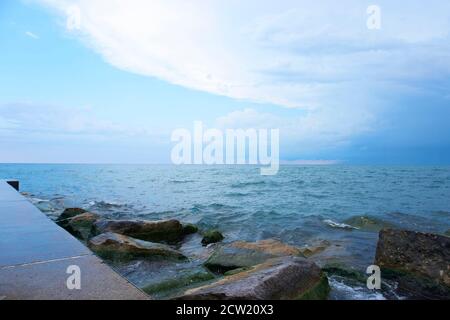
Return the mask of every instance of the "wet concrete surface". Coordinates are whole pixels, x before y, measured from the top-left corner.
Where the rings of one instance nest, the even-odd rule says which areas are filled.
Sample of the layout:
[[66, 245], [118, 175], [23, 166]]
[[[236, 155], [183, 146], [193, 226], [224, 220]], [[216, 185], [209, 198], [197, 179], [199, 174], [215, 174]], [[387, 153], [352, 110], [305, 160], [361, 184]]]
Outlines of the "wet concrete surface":
[[[71, 235], [52, 221], [8, 184], [4, 181], [0, 181], [0, 298], [6, 299], [149, 299], [147, 295], [127, 281], [99, 259], [87, 248]], [[68, 289], [67, 280], [74, 273], [67, 273], [68, 266], [78, 266], [80, 273], [80, 289]]]

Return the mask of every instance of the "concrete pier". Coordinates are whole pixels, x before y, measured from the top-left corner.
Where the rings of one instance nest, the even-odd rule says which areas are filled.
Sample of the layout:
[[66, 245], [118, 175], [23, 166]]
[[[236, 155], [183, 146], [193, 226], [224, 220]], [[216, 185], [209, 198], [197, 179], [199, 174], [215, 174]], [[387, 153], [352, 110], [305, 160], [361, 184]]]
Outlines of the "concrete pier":
[[[80, 300], [113, 299], [148, 299], [149, 297], [104, 263], [87, 248], [71, 235], [52, 221], [20, 194], [6, 181], [0, 181], [0, 299], [25, 299], [60, 300], [75, 299]], [[80, 270], [79, 282], [75, 279], [79, 272], [73, 270]], [[80, 288], [74, 285], [80, 283]]]

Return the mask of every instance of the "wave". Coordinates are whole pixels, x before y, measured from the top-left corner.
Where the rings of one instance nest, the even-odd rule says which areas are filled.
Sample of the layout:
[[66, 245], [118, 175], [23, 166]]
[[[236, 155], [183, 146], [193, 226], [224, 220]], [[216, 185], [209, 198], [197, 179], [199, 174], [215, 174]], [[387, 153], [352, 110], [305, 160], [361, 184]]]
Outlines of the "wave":
[[335, 228], [347, 229], [348, 230], [355, 229], [359, 229], [359, 228], [349, 225], [350, 224], [340, 223], [336, 222], [330, 219], [327, 219], [322, 221], [327, 224], [329, 226]]
[[244, 197], [248, 195], [247, 193], [237, 192], [228, 192], [230, 193], [226, 193], [225, 196], [230, 197]]
[[346, 284], [341, 280], [334, 277], [329, 277], [329, 282], [330, 286], [337, 296], [336, 298], [340, 300], [386, 300], [383, 294], [379, 292], [374, 292], [367, 289], [361, 286], [351, 286]]
[[230, 186], [233, 188], [244, 188], [250, 186], [263, 185], [267, 183], [264, 181], [253, 181], [251, 182], [241, 182], [235, 183]]
[[129, 204], [124, 204], [115, 202], [111, 202], [100, 200], [102, 201], [91, 201], [88, 203], [89, 209], [104, 210], [114, 210], [127, 208], [131, 208], [133, 206]]
[[170, 182], [169, 183], [179, 184], [188, 183], [192, 183], [196, 181], [192, 180], [181, 180], [173, 179], [168, 181]]
[[37, 198], [32, 197], [30, 198], [31, 202], [36, 203], [43, 203], [50, 202], [50, 200], [48, 200]]

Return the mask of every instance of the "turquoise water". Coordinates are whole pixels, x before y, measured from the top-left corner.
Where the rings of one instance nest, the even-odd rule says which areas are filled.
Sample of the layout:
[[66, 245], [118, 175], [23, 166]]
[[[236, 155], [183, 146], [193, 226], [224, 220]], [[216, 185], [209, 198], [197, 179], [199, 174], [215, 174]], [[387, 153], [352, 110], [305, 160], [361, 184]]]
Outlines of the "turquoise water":
[[335, 255], [353, 266], [363, 269], [373, 262], [378, 233], [360, 230], [331, 227], [329, 220], [339, 223], [353, 216], [368, 215], [402, 228], [441, 233], [450, 229], [450, 167], [314, 166], [282, 166], [277, 176], [261, 176], [257, 166], [182, 166], [160, 165], [17, 165], [0, 165], [0, 177], [20, 179], [22, 192], [26, 192], [33, 202], [51, 217], [57, 216], [64, 207], [82, 207], [109, 217], [150, 219], [175, 218], [196, 224], [204, 228], [218, 228], [223, 232], [227, 241], [239, 239], [252, 241], [260, 239], [277, 238], [287, 243], [300, 246], [321, 238], [340, 245]]

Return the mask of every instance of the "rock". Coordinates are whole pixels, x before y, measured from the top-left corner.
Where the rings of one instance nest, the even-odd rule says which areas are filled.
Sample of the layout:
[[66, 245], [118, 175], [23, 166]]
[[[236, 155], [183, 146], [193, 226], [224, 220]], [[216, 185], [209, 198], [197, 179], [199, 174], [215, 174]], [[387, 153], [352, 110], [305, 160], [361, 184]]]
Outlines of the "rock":
[[102, 258], [115, 261], [123, 261], [132, 260], [138, 258], [146, 258], [161, 257], [179, 259], [183, 259], [187, 258], [178, 251], [173, 249], [169, 246], [164, 244], [148, 242], [119, 234], [111, 232], [107, 232], [90, 239], [88, 244], [90, 248]]
[[180, 290], [185, 291], [186, 287], [190, 287], [194, 285], [204, 284], [206, 282], [215, 279], [214, 275], [208, 271], [203, 269], [196, 269], [196, 267], [193, 271], [189, 270], [179, 275], [178, 274], [172, 278], [148, 285], [142, 288], [143, 291], [150, 295], [154, 298], [166, 298], [180, 293]]
[[184, 235], [193, 234], [198, 232], [198, 227], [193, 224], [187, 224], [183, 225], [183, 233]]
[[180, 241], [184, 235], [183, 227], [178, 220], [160, 220], [156, 221], [138, 220], [101, 220], [95, 223], [95, 229], [97, 234], [112, 232], [129, 236], [134, 238], [148, 241], [172, 243]]
[[56, 222], [62, 226], [66, 220], [73, 217], [87, 212], [86, 210], [79, 208], [66, 208], [62, 213], [57, 219]]
[[285, 244], [277, 240], [271, 239], [251, 243], [242, 241], [238, 241], [228, 244], [219, 246], [208, 259], [205, 263], [205, 266], [209, 269], [213, 271], [222, 273], [234, 269], [250, 267], [262, 263], [271, 258], [285, 256], [300, 256], [301, 254], [299, 249]]
[[399, 290], [408, 291], [408, 294], [418, 298], [450, 298], [450, 238], [445, 236], [434, 234], [402, 230], [388, 229], [383, 229], [379, 234], [379, 239], [376, 252], [375, 262], [382, 270], [382, 275], [387, 277], [396, 279], [399, 283]]
[[368, 275], [364, 274], [363, 272], [336, 262], [332, 262], [334, 263], [327, 263], [322, 269], [322, 271], [326, 272], [329, 276], [332, 275], [338, 276], [350, 279], [365, 284], [367, 280]]
[[390, 223], [386, 222], [374, 217], [366, 216], [356, 216], [348, 219], [344, 221], [344, 223], [362, 231], [375, 232], [379, 232], [381, 229], [386, 228], [390, 228], [395, 227]]
[[450, 229], [446, 231], [445, 234], [446, 236], [450, 237]]
[[203, 238], [201, 242], [203, 246], [204, 245], [205, 246], [212, 243], [216, 243], [222, 241], [224, 238], [222, 234], [217, 230], [212, 230], [208, 231], [203, 234]]
[[320, 253], [327, 249], [331, 244], [329, 241], [325, 240], [319, 240], [321, 241], [317, 241], [313, 244], [298, 248], [300, 252], [303, 256], [308, 257]]
[[283, 257], [269, 260], [261, 264], [256, 266], [250, 270], [226, 277], [215, 282], [201, 287], [188, 290], [181, 296], [176, 299], [185, 300], [277, 300], [300, 299], [326, 299], [329, 292], [329, 287], [327, 278], [318, 266], [304, 258], [296, 257]]
[[83, 213], [67, 219], [63, 221], [65, 222], [61, 226], [74, 236], [81, 240], [86, 241], [93, 235], [93, 226], [95, 222], [99, 219], [99, 216], [95, 214], [88, 212]]

